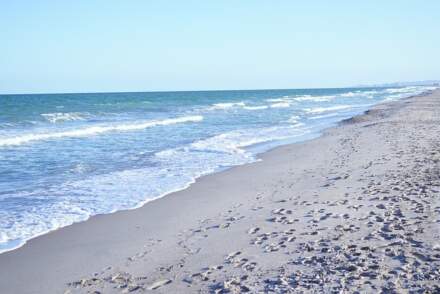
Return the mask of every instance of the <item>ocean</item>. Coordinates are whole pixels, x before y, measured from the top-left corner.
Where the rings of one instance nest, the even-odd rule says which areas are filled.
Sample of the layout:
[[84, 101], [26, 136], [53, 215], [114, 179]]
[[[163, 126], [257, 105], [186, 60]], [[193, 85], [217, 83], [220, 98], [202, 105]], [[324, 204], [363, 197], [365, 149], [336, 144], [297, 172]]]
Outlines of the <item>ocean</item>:
[[359, 88], [176, 92], [112, 93], [15, 95], [0, 95], [0, 253], [24, 245], [27, 240], [55, 229], [85, 220], [94, 215], [135, 208], [169, 193], [186, 188], [199, 177], [234, 166], [256, 161], [256, 155], [277, 146], [305, 140], [319, 136], [320, 132], [342, 120], [363, 112], [373, 105], [422, 93], [434, 88], [421, 86], [394, 88]]

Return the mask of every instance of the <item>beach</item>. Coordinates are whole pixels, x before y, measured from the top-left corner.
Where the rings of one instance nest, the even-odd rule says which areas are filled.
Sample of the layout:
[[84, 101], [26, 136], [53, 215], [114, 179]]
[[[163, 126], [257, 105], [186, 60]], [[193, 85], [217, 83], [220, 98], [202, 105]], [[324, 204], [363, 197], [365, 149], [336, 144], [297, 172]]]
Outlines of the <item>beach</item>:
[[371, 292], [400, 293], [410, 291], [440, 292], [440, 136], [440, 90], [375, 106], [365, 113], [343, 121], [337, 126], [326, 130], [319, 138], [275, 148], [259, 156], [260, 161], [231, 168], [225, 171], [201, 177], [188, 188], [150, 202], [140, 208], [92, 217], [88, 220], [68, 226], [30, 240], [21, 248], [0, 254], [0, 293], [137, 293], [148, 292], [162, 293], [321, 292]]

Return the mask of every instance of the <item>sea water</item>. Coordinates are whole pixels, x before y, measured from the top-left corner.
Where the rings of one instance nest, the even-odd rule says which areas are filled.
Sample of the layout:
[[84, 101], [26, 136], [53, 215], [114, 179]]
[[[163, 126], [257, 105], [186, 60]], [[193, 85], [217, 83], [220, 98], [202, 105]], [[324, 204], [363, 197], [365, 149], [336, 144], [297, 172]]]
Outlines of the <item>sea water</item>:
[[198, 177], [234, 166], [256, 161], [256, 154], [279, 145], [305, 140], [316, 136], [324, 129], [342, 120], [361, 113], [373, 105], [425, 92], [433, 87], [415, 86], [395, 88], [364, 88], [228, 91], [60, 94], [18, 95], [0, 95], [0, 252], [17, 248], [31, 238], [95, 215], [139, 207], [145, 203], [174, 191], [184, 189]]

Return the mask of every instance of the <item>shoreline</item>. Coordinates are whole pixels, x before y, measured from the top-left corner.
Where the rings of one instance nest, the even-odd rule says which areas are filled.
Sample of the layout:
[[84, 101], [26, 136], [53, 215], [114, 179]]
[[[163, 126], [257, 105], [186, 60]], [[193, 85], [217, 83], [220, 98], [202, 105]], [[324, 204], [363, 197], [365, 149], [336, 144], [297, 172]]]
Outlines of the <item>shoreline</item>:
[[[195, 184], [202, 178], [208, 176], [213, 175], [227, 171], [236, 167], [255, 163], [261, 160], [261, 156], [278, 148], [289, 145], [305, 142], [319, 138], [325, 134], [326, 130], [334, 128], [345, 121], [364, 114], [369, 110], [365, 110], [364, 112], [331, 124], [330, 126], [324, 128], [316, 133], [307, 133], [297, 136], [304, 139], [297, 139], [292, 138], [283, 140], [279, 143], [274, 144], [274, 147], [270, 147], [261, 152], [255, 153], [253, 161], [226, 167], [219, 168], [219, 169], [196, 177], [182, 187], [174, 190], [168, 191], [154, 198], [144, 200], [134, 207], [111, 211], [88, 216], [85, 220], [74, 221], [69, 224], [45, 231], [34, 236], [26, 240], [21, 244], [15, 247], [2, 250], [0, 248], [0, 256], [5, 253], [19, 249], [34, 239], [57, 231], [76, 224], [89, 221], [93, 217], [112, 214], [125, 211], [129, 211], [141, 208], [149, 203], [178, 192], [183, 191]], [[385, 101], [372, 106], [373, 108], [381, 104], [391, 103], [394, 101]], [[432, 91], [431, 89], [418, 95], [425, 95]], [[416, 94], [399, 100], [406, 99], [417, 96]], [[261, 143], [270, 145], [271, 142]], [[255, 145], [247, 146], [247, 148], [251, 148]], [[259, 146], [260, 143], [254, 144]]]
[[[82, 282], [75, 284], [77, 280], [87, 276], [94, 272], [97, 276], [113, 275], [115, 271], [137, 276], [143, 271], [146, 275], [144, 284], [134, 291], [146, 289], [160, 276], [155, 270], [165, 260], [179, 260], [178, 254], [182, 254], [189, 260], [194, 254], [188, 245], [182, 246], [180, 235], [195, 235], [197, 224], [208, 223], [229, 211], [235, 211], [250, 205], [256, 206], [259, 202], [255, 195], [279, 193], [280, 178], [284, 180], [283, 185], [294, 186], [285, 170], [279, 168], [288, 166], [287, 173], [303, 175], [297, 167], [285, 163], [286, 157], [296, 159], [305, 170], [309, 169], [309, 164], [292, 153], [299, 152], [301, 156], [306, 154], [310, 146], [319, 151], [322, 146], [316, 146], [328, 140], [335, 144], [333, 137], [337, 137], [347, 129], [351, 130], [366, 121], [374, 123], [382, 118], [383, 110], [388, 116], [420, 97], [429, 97], [438, 95], [438, 89], [432, 93], [414, 96], [376, 105], [364, 113], [341, 122], [336, 126], [325, 129], [317, 138], [291, 144], [279, 146], [257, 155], [256, 161], [248, 164], [230, 167], [225, 170], [202, 176], [183, 189], [149, 201], [139, 207], [106, 214], [91, 216], [87, 220], [54, 230], [29, 240], [21, 247], [0, 254], [0, 288], [8, 289], [10, 293], [34, 293], [40, 291], [55, 293], [65, 289], [74, 293], [102, 287], [107, 291], [118, 293], [120, 289], [113, 287], [115, 283], [93, 283], [84, 288]], [[166, 284], [156, 287], [166, 291], [166, 285], [170, 284], [170, 292], [177, 292], [183, 289], [194, 290], [187, 287], [189, 283], [177, 286], [177, 279], [168, 279]], [[216, 203], [209, 202], [213, 198], [205, 194], [226, 193], [221, 190], [239, 192], [247, 195], [236, 198], [230, 195], [223, 198], [215, 198]], [[218, 226], [228, 228], [242, 219], [236, 216], [231, 216]], [[215, 248], [214, 252], [228, 251], [233, 248], [233, 244], [224, 244]], [[255, 179], [270, 179], [263, 183], [258, 183], [248, 177], [246, 173], [260, 174]], [[33, 285], [21, 285], [20, 281], [26, 280], [24, 276], [33, 278]], [[200, 259], [192, 262], [190, 267], [202, 267]], [[43, 273], [39, 273], [37, 267], [43, 265], [48, 266]], [[145, 270], [145, 258], [149, 260], [151, 269]], [[180, 253], [172, 253], [164, 259], [164, 254], [174, 249]], [[316, 155], [320, 164], [327, 160], [320, 155]], [[148, 256], [154, 250], [161, 251], [157, 256]], [[168, 241], [166, 246], [161, 246], [162, 240]], [[198, 205], [199, 211], [194, 210], [194, 203]], [[302, 190], [308, 191], [307, 185], [303, 185]], [[170, 219], [162, 219], [164, 213]], [[200, 243], [208, 237], [200, 237]], [[148, 250], [138, 253], [146, 246]], [[202, 248], [213, 248], [211, 244]], [[139, 231], [148, 232], [147, 236]], [[333, 148], [331, 144], [323, 146]], [[235, 207], [237, 199], [240, 205]], [[249, 214], [243, 218], [252, 218]], [[260, 222], [262, 218], [254, 217]], [[266, 168], [272, 171], [261, 171]], [[193, 215], [187, 214], [194, 211]]]

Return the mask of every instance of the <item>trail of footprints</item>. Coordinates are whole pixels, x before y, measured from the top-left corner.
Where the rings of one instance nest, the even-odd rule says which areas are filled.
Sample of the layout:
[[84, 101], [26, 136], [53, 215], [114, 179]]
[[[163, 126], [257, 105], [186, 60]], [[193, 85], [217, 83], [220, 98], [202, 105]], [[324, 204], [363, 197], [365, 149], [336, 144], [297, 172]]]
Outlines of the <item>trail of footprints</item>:
[[[259, 280], [248, 276], [242, 277], [232, 277], [221, 285], [217, 283], [215, 289], [216, 293], [264, 292], [285, 293], [314, 291], [318, 292], [337, 293], [344, 291], [361, 293], [370, 292], [393, 293], [409, 292], [414, 293], [440, 293], [440, 203], [439, 199], [440, 183], [440, 146], [436, 141], [429, 149], [418, 146], [417, 132], [413, 132], [412, 146], [409, 153], [399, 149], [398, 143], [393, 148], [392, 158], [401, 160], [397, 163], [397, 169], [387, 171], [381, 179], [376, 175], [365, 172], [359, 182], [368, 182], [358, 190], [357, 197], [345, 195], [348, 199], [325, 202], [326, 208], [308, 210], [302, 219], [308, 219], [305, 232], [297, 233], [294, 226], [301, 220], [292, 217], [291, 205], [274, 209], [267, 221], [274, 224], [289, 227], [281, 231], [262, 232], [260, 228], [250, 228], [248, 232], [252, 237], [250, 245], [259, 246], [264, 253], [277, 254], [282, 250], [289, 260], [278, 268], [264, 271], [252, 277], [273, 277]], [[371, 166], [392, 160], [389, 156], [383, 156], [376, 162], [369, 162], [363, 169], [368, 170]], [[343, 206], [347, 213], [339, 214], [331, 211], [331, 207]], [[333, 219], [341, 221], [335, 225], [317, 226]], [[304, 201], [299, 204], [307, 207], [311, 201]], [[343, 175], [334, 180], [344, 179]], [[435, 240], [429, 243], [424, 240]], [[438, 237], [433, 239], [432, 234]]]
[[[433, 293], [440, 290], [440, 244], [424, 244], [422, 235], [428, 219], [438, 227], [440, 223], [440, 205], [433, 206], [431, 201], [425, 200], [437, 196], [440, 185], [440, 168], [430, 170], [414, 171], [405, 174], [389, 173], [382, 182], [371, 182], [360, 192], [366, 200], [362, 204], [345, 199], [323, 202], [326, 208], [312, 209], [306, 211], [303, 219], [293, 218], [289, 202], [284, 202], [287, 206], [272, 210], [266, 221], [270, 224], [285, 227], [281, 230], [265, 231], [258, 227], [250, 227], [247, 232], [250, 238], [249, 245], [260, 247], [263, 254], [281, 253], [291, 257], [279, 269], [254, 273], [258, 266], [257, 262], [244, 257], [241, 251], [231, 252], [225, 256], [224, 264], [209, 266], [181, 280], [190, 285], [202, 284], [206, 286], [206, 291], [216, 293], [269, 292], [281, 293], [285, 292], [314, 290], [335, 293], [343, 290], [372, 291], [381, 291], [385, 293], [397, 293], [403, 289], [410, 289], [416, 292], [430, 291]], [[126, 273], [117, 273], [102, 279], [94, 278], [73, 282], [70, 286], [74, 288], [86, 288], [103, 282], [112, 284], [123, 292], [132, 292], [158, 289], [172, 282], [166, 278], [148, 286], [142, 283], [145, 277], [133, 277]], [[192, 230], [192, 234], [198, 234], [214, 229], [228, 228], [239, 217], [226, 218], [224, 223]], [[242, 270], [240, 275], [220, 274], [226, 278], [220, 282], [211, 278], [216, 272], [229, 272], [224, 266]], [[332, 207], [344, 206], [347, 213], [339, 214], [329, 211]], [[295, 225], [301, 221], [309, 229], [300, 233], [296, 232]], [[354, 236], [351, 244], [349, 235], [361, 232], [361, 227], [367, 228], [365, 236]], [[320, 227], [319, 224], [334, 220], [340, 220], [336, 225]], [[309, 200], [296, 203], [302, 207], [314, 207]], [[272, 278], [260, 279], [256, 278], [268, 276]]]

